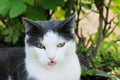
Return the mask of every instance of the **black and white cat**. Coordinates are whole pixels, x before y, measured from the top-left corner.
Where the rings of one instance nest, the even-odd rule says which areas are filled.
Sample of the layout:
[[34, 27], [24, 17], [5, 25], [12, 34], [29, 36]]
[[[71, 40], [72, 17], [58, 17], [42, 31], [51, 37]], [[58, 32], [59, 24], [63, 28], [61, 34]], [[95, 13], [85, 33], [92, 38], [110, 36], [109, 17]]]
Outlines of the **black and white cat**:
[[73, 28], [75, 27], [75, 16], [73, 16], [61, 21], [36, 21], [36, 22], [23, 18], [23, 22], [25, 26], [26, 30], [25, 44], [25, 48], [26, 56], [25, 61], [26, 69], [28, 73], [28, 78], [31, 77], [36, 79], [37, 80], [80, 80], [80, 73], [81, 71], [79, 62], [78, 58], [76, 54], [76, 50], [75, 39]]
[[[81, 70], [80, 64], [78, 58], [76, 54], [76, 50], [75, 39], [74, 30], [73, 30], [75, 26], [75, 16], [71, 16], [71, 17], [64, 19], [66, 20], [50, 21], [32, 21], [25, 18], [22, 19], [24, 25], [26, 30], [25, 43], [25, 53], [24, 51], [23, 53], [24, 49], [10, 49], [9, 52], [4, 50], [0, 50], [0, 54], [1, 55], [0, 57], [7, 57], [2, 59], [0, 59], [0, 66], [9, 66], [5, 69], [9, 70], [6, 72], [11, 72], [10, 75], [11, 75], [11, 79], [8, 80], [80, 80]], [[6, 64], [4, 63], [8, 63], [8, 65]], [[3, 54], [1, 54], [1, 53], [5, 53]]]

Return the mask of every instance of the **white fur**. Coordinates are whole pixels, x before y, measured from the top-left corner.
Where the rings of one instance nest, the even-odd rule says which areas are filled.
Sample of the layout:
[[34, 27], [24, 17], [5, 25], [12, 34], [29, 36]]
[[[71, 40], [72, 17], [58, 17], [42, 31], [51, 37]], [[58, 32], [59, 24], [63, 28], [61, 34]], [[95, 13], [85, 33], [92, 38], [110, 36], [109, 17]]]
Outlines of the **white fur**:
[[[27, 77], [32, 77], [38, 80], [80, 80], [80, 73], [81, 71], [79, 61], [76, 54], [75, 55], [76, 49], [75, 42], [73, 40], [69, 41], [64, 40], [63, 38], [52, 32], [49, 32], [45, 34], [42, 42], [41, 43], [45, 45], [46, 49], [46, 50], [38, 48], [34, 46], [28, 46], [26, 43], [26, 61], [25, 59], [26, 63], [26, 68], [29, 76]], [[55, 57], [56, 65], [52, 66], [48, 65], [49, 60], [48, 57]], [[58, 49], [57, 45], [58, 43], [62, 43], [60, 42], [65, 42], [65, 45], [63, 47], [59, 47]], [[26, 36], [26, 41], [28, 37], [29, 36]]]
[[8, 79], [8, 80], [12, 80], [11, 76], [9, 74]]

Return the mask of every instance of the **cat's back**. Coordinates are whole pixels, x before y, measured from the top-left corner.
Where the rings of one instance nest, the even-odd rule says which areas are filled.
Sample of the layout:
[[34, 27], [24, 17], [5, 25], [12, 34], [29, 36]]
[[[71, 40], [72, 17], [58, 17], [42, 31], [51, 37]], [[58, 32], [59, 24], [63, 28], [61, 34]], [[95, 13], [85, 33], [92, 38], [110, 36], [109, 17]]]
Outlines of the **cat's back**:
[[17, 72], [18, 73], [19, 70], [20, 72], [19, 68], [20, 69], [22, 70], [24, 65], [24, 59], [25, 57], [24, 48], [15, 47], [13, 48], [0, 48], [0, 80], [8, 80], [7, 77], [11, 75], [12, 76], [14, 76], [12, 80], [18, 80], [16, 76], [18, 76]]
[[6, 62], [7, 59], [7, 61], [13, 59], [17, 59], [25, 56], [24, 49], [25, 48], [15, 47], [13, 48], [0, 48], [0, 62]]

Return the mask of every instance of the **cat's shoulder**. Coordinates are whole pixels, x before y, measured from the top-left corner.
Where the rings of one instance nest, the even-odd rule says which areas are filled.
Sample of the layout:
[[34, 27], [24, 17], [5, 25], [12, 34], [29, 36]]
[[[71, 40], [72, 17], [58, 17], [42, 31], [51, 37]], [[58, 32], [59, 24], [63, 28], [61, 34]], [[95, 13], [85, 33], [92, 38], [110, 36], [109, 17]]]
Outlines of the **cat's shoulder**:
[[12, 76], [13, 79], [11, 80], [24, 80], [22, 78], [26, 77], [24, 76], [26, 73], [24, 69], [25, 63], [24, 65], [25, 53], [24, 48], [16, 47], [12, 48], [0, 48], [0, 72], [1, 70], [3, 74], [6, 74], [6, 76], [2, 76], [0, 73], [0, 80], [3, 79], [1, 80], [5, 80], [3, 78], [8, 76]]
[[25, 57], [25, 55], [24, 48], [16, 47], [12, 48], [0, 48], [0, 62], [10, 61], [12, 59], [16, 59], [14, 60], [20, 59]]

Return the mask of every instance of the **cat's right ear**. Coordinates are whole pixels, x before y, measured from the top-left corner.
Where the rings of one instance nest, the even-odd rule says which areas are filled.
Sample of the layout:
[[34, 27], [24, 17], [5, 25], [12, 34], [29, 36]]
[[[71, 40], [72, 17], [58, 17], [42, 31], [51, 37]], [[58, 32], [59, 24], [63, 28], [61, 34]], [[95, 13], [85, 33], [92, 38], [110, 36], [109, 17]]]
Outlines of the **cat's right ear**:
[[23, 16], [22, 21], [25, 27], [26, 33], [30, 32], [28, 31], [37, 30], [38, 28], [38, 24], [33, 21], [30, 20], [24, 17]]

